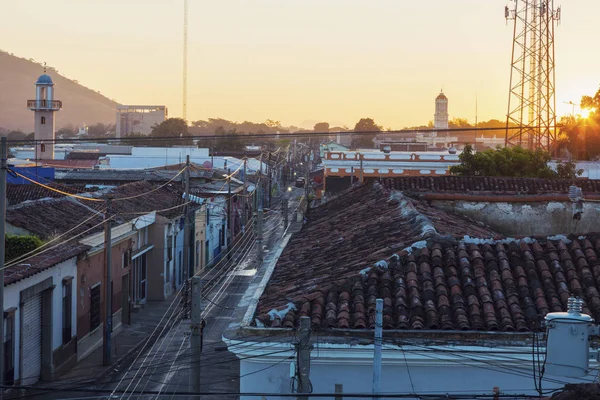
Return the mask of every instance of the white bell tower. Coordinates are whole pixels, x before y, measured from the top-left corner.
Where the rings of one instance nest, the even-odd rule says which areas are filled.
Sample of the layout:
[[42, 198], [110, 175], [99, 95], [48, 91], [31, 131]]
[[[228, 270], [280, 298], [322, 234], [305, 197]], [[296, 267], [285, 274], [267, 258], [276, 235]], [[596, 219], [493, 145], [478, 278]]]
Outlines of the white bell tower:
[[448, 111], [448, 98], [444, 94], [442, 90], [436, 98], [435, 103], [434, 126], [435, 129], [448, 129], [448, 118], [449, 120]]
[[46, 74], [46, 68], [44, 68], [44, 74], [40, 76], [36, 82], [36, 96], [35, 100], [27, 100], [27, 108], [34, 111], [34, 125], [35, 155], [36, 161], [40, 160], [54, 160], [55, 119], [55, 112], [62, 108], [62, 102], [54, 99], [54, 84], [50, 76]]

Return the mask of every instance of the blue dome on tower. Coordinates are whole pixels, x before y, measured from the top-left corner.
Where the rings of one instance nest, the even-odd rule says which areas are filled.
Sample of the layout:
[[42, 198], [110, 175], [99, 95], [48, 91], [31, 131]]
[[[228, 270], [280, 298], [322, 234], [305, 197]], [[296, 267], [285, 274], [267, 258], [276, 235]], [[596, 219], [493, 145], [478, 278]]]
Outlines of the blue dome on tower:
[[50, 76], [46, 74], [44, 74], [40, 76], [36, 82], [36, 85], [54, 85], [52, 80]]

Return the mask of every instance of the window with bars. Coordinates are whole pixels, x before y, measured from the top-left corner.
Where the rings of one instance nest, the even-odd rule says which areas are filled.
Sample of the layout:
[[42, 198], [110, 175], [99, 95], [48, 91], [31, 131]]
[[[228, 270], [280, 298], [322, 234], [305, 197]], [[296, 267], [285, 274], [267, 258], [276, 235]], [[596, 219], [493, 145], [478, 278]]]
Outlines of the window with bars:
[[63, 317], [62, 330], [62, 343], [67, 344], [71, 340], [72, 336], [72, 281], [70, 280], [63, 281], [62, 302], [62, 313]]
[[90, 289], [91, 302], [90, 311], [90, 332], [97, 328], [100, 324], [101, 320], [101, 284], [99, 284], [94, 287]]
[[130, 266], [131, 263], [132, 251], [131, 249], [128, 249], [124, 251], [122, 255], [122, 268], [126, 268]]
[[167, 261], [169, 261], [173, 260], [173, 248], [172, 244], [173, 240], [173, 236], [169, 235], [168, 237], [167, 235], [167, 257], [168, 257]]

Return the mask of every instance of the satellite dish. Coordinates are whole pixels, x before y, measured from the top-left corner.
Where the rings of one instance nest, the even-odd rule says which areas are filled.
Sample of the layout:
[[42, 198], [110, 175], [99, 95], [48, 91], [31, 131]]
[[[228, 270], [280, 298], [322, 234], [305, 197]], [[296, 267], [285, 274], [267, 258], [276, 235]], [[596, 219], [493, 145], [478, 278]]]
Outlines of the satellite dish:
[[212, 169], [212, 163], [210, 161], [206, 161], [203, 163], [203, 167], [207, 169]]

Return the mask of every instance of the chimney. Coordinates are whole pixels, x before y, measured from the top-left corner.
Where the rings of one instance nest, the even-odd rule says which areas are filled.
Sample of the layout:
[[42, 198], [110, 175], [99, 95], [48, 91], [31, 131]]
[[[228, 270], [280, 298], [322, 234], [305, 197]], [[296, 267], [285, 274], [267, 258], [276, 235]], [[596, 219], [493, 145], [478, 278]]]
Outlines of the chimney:
[[545, 318], [547, 331], [546, 363], [545, 370], [547, 374], [556, 376], [571, 377], [579, 377], [587, 375], [589, 371], [589, 339], [590, 331], [594, 326], [592, 317], [586, 314], [582, 314], [583, 300], [579, 298], [570, 297], [568, 301], [568, 312], [548, 313]]

